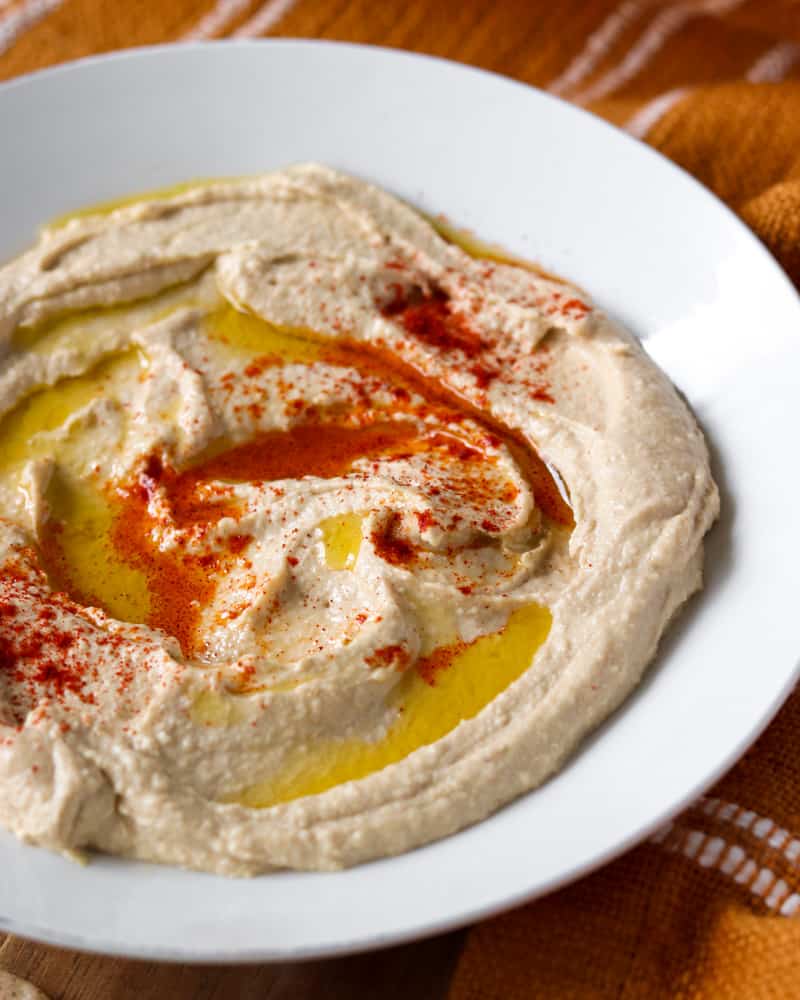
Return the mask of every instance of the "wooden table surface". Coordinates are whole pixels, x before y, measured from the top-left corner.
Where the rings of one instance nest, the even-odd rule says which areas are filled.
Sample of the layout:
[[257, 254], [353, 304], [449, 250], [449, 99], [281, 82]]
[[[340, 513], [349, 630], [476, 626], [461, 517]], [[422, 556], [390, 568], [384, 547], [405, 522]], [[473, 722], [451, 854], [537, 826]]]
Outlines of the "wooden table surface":
[[[447, 986], [464, 937], [461, 931], [368, 954], [312, 962], [238, 966], [178, 965], [95, 956], [49, 947], [8, 935], [0, 943], [0, 967], [31, 982], [54, 1000], [188, 1000], [321, 1000], [438, 1000], [446, 996]], [[0, 1000], [9, 1000], [4, 995], [0, 984]]]

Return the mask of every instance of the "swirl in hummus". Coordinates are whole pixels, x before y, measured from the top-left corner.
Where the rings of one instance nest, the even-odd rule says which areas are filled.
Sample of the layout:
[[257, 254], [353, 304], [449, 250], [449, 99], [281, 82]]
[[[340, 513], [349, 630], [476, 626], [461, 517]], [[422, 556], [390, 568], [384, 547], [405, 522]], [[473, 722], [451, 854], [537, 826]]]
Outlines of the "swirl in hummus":
[[719, 508], [703, 438], [687, 408], [637, 343], [571, 285], [528, 267], [470, 255], [404, 204], [368, 183], [310, 164], [254, 178], [203, 183], [78, 217], [44, 230], [36, 246], [0, 271], [0, 821], [23, 839], [67, 853], [90, 849], [238, 875], [278, 868], [336, 868], [409, 849], [475, 822], [547, 778], [636, 685], [674, 611], [701, 585], [702, 540]]

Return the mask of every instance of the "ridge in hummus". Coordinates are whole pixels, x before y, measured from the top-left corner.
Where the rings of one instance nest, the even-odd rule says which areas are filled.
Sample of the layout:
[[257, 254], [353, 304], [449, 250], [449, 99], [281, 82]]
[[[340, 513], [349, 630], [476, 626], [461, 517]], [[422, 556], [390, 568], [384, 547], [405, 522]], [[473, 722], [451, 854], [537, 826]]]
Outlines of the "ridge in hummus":
[[286, 867], [328, 870], [403, 851], [472, 824], [546, 779], [637, 684], [674, 612], [701, 583], [702, 540], [719, 508], [703, 437], [683, 402], [636, 341], [569, 283], [474, 244], [463, 247], [408, 206], [373, 186], [319, 165], [305, 165], [262, 176], [182, 186], [60, 220], [0, 273], [0, 821], [21, 838], [71, 855], [93, 850], [231, 874], [248, 874]]

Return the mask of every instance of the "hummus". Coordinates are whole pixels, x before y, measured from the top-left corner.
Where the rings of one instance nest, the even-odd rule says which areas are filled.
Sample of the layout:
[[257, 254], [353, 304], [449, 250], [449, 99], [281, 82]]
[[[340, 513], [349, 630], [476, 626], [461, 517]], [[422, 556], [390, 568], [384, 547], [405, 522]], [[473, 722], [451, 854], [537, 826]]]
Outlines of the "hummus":
[[233, 875], [284, 867], [331, 869], [406, 850], [474, 823], [546, 779], [637, 684], [670, 618], [701, 582], [702, 539], [719, 509], [703, 437], [683, 402], [637, 343], [572, 286], [533, 268], [465, 252], [409, 207], [375, 187], [315, 164], [252, 178], [198, 184], [71, 218], [44, 230], [36, 246], [0, 270], [0, 821], [22, 839], [70, 854], [92, 849]]

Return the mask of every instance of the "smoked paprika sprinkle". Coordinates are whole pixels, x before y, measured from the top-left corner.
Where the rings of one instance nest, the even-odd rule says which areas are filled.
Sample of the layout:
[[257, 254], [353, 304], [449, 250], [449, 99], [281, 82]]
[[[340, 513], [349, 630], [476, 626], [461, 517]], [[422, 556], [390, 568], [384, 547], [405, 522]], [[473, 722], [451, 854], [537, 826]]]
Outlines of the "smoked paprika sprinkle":
[[[430, 221], [386, 192], [316, 163], [255, 177], [220, 180], [159, 192], [45, 228], [32, 249], [0, 269], [0, 314], [8, 320], [0, 405], [0, 821], [21, 838], [70, 854], [90, 849], [238, 876], [283, 868], [332, 869], [412, 849], [478, 821], [543, 781], [637, 684], [667, 619], [697, 586], [702, 540], [719, 507], [701, 432], [643, 351], [572, 285], [486, 249], [440, 238]], [[567, 481], [585, 518], [576, 535]], [[614, 623], [631, 622], [642, 641], [630, 644]]]
[[[517, 489], [509, 485], [500, 490], [486, 473], [494, 461], [486, 451], [505, 446], [523, 474], [545, 519], [556, 526], [572, 527], [572, 511], [554, 476], [527, 440], [463, 394], [379, 342], [367, 343], [340, 335], [333, 341], [306, 330], [279, 334], [311, 343], [303, 363], [318, 361], [355, 373], [364, 383], [390, 390], [394, 405], [390, 411], [374, 407], [367, 389], [357, 407], [327, 412], [302, 404], [295, 407], [296, 423], [283, 430], [264, 430], [243, 441], [216, 441], [207, 456], [179, 469], [158, 451], [144, 457], [132, 475], [107, 487], [92, 503], [103, 507], [102, 530], [108, 533], [99, 554], [123, 569], [121, 597], [90, 583], [75, 565], [76, 539], [68, 539], [69, 522], [54, 512], [42, 528], [41, 551], [51, 582], [71, 596], [57, 593], [52, 600], [71, 602], [70, 610], [93, 604], [124, 620], [140, 621], [176, 639], [184, 658], [203, 658], [202, 620], [222, 578], [236, 566], [249, 566], [248, 550], [254, 538], [238, 525], [245, 511], [234, 485], [349, 476], [355, 467], [427, 454], [452, 471], [449, 479], [430, 488], [433, 497], [444, 489], [487, 509], [479, 527], [489, 534], [500, 532], [493, 502], [512, 502]], [[408, 264], [399, 257], [386, 265], [399, 276], [375, 303], [381, 317], [399, 326], [409, 340], [450, 359], [470, 374], [479, 390], [486, 391], [502, 372], [491, 336], [477, 330], [472, 320], [438, 283], [417, 283]], [[37, 662], [36, 671], [26, 670], [25, 681], [61, 697], [68, 690], [84, 701], [84, 673], [73, 662], [74, 635], [41, 628], [35, 638], [13, 641], [4, 632], [0, 640], [0, 668], [9, 672], [15, 664]], [[389, 565], [409, 569], [420, 556], [419, 546], [407, 534], [399, 512], [392, 512], [370, 532], [374, 553]], [[465, 648], [462, 642], [443, 647], [418, 661], [417, 673], [428, 684]], [[255, 354], [238, 377], [256, 385], [283, 362], [279, 356]], [[554, 400], [546, 374], [547, 353], [544, 349], [530, 366], [538, 378], [530, 391], [531, 399], [550, 404]], [[553, 293], [553, 310], [579, 315], [588, 309], [580, 300]], [[431, 509], [414, 514], [420, 532], [442, 527]], [[484, 448], [461, 436], [458, 426], [467, 423], [481, 428]], [[263, 403], [253, 400], [245, 406], [254, 422], [264, 415]], [[237, 383], [229, 372], [219, 380], [228, 393]], [[0, 608], [7, 626], [15, 604], [6, 601]], [[392, 660], [403, 664], [407, 655], [392, 645]], [[379, 649], [372, 657], [377, 664], [391, 662]], [[45, 622], [51, 613], [45, 600], [38, 616]], [[287, 564], [294, 571], [299, 559], [289, 554]], [[466, 596], [473, 592], [471, 583], [457, 588]], [[164, 531], [173, 539], [167, 547], [163, 543]], [[486, 260], [487, 278], [494, 264]], [[95, 559], [94, 573], [103, 571]]]

